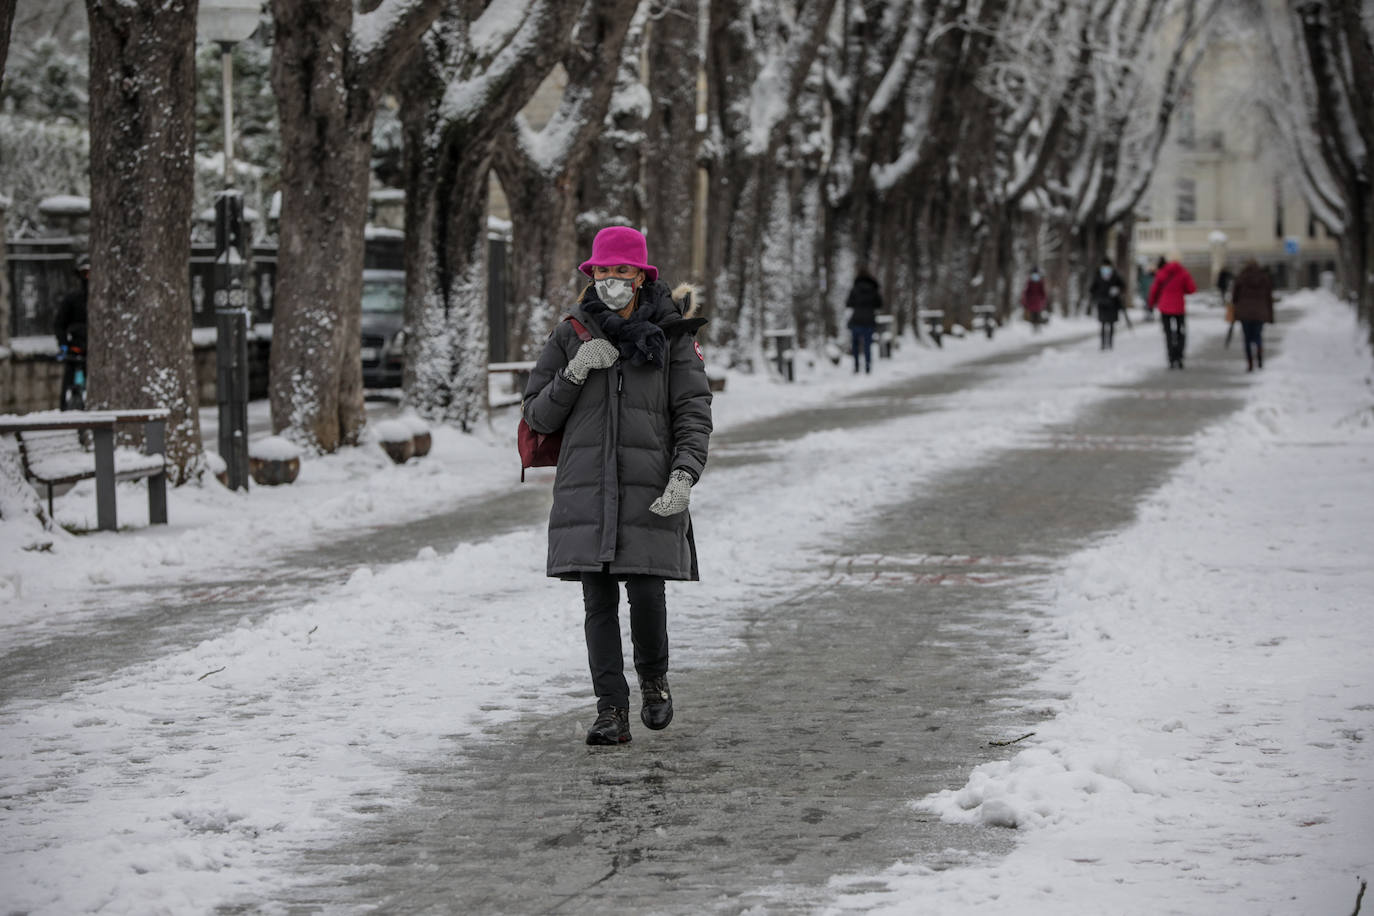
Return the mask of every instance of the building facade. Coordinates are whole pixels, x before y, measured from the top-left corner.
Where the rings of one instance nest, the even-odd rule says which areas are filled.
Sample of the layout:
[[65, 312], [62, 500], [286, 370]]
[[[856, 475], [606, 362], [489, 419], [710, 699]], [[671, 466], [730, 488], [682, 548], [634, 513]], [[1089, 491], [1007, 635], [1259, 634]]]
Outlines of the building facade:
[[1270, 269], [1278, 287], [1291, 288], [1319, 286], [1326, 271], [1335, 271], [1337, 244], [1306, 206], [1279, 144], [1271, 139], [1273, 129], [1252, 103], [1255, 80], [1263, 78], [1255, 61], [1263, 49], [1248, 42], [1240, 30], [1222, 29], [1209, 45], [1196, 70], [1189, 93], [1176, 109], [1170, 134], [1135, 224], [1134, 247], [1138, 259], [1153, 263], [1161, 256], [1177, 254], [1204, 290], [1213, 287], [1223, 266], [1235, 273], [1251, 257]]

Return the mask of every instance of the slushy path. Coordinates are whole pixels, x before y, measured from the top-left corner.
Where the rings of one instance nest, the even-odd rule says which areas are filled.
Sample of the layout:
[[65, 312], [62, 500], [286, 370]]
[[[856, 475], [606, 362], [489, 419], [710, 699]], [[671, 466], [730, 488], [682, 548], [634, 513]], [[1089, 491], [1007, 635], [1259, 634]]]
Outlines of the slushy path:
[[[1137, 503], [1187, 455], [1191, 436], [1239, 407], [1244, 379], [1219, 341], [1191, 344], [1186, 372], [1153, 371], [1137, 386], [1103, 389], [1101, 398], [1067, 422], [1045, 424], [1017, 445], [941, 478], [889, 506], [857, 534], [837, 540], [825, 562], [800, 574], [794, 593], [721, 613], [744, 624], [743, 649], [710, 667], [674, 669], [678, 718], [666, 732], [650, 733], [632, 716], [633, 743], [623, 748], [579, 748], [586, 712], [525, 716], [414, 772], [414, 803], [378, 814], [368, 829], [299, 863], [302, 886], [289, 902], [291, 912], [678, 913], [811, 912], [836, 893], [825, 884], [831, 875], [879, 870], [901, 856], [939, 869], [1010, 842], [1011, 833], [945, 825], [903, 802], [961, 782], [972, 765], [1011, 753], [988, 745], [1033, 729], [1041, 704], [1020, 687], [1036, 660], [1022, 645], [1023, 618], [1006, 609], [1032, 601], [1031, 587], [1063, 556], [1132, 521]], [[922, 411], [929, 398], [978, 384], [996, 365], [1031, 355], [1023, 351], [946, 374], [894, 385], [833, 409], [777, 418], [718, 437], [710, 473], [730, 473], [731, 466], [777, 460], [787, 443], [822, 428], [877, 423]], [[570, 698], [587, 693], [576, 673], [558, 672]]]
[[[107, 673], [201, 642], [233, 627], [245, 615], [262, 616], [275, 610], [297, 606], [342, 583], [358, 568], [410, 560], [425, 546], [446, 554], [462, 543], [475, 542], [546, 523], [552, 494], [548, 484], [528, 483], [462, 503], [446, 511], [385, 528], [366, 528], [309, 548], [284, 553], [248, 574], [238, 571], [225, 579], [145, 588], [104, 589], [90, 594], [92, 604], [113, 604], [125, 610], [119, 616], [104, 616], [50, 633], [41, 643], [17, 647], [0, 655], [0, 703], [47, 696], [66, 685], [104, 677]], [[1035, 343], [964, 364], [960, 367], [840, 405], [745, 425], [713, 440], [712, 471], [750, 460], [756, 449], [773, 448], [778, 438], [826, 429], [874, 423], [913, 410], [920, 399], [952, 393], [983, 382], [993, 369], [1032, 357], [1050, 344]]]

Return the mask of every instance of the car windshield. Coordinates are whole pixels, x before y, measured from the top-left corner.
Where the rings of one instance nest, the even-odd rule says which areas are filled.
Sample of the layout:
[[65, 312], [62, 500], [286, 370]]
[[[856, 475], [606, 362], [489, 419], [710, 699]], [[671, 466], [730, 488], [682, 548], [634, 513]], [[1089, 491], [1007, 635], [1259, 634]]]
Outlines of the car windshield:
[[389, 280], [364, 280], [362, 296], [362, 311], [372, 313], [399, 313], [403, 311], [404, 303], [404, 284]]

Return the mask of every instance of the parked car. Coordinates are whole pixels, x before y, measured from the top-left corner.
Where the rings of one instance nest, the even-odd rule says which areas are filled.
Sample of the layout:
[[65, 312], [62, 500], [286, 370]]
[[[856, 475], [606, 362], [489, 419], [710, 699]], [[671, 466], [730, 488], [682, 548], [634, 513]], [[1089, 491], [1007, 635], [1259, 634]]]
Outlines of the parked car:
[[404, 271], [365, 270], [363, 277], [361, 328], [361, 356], [364, 388], [401, 388], [404, 365]]

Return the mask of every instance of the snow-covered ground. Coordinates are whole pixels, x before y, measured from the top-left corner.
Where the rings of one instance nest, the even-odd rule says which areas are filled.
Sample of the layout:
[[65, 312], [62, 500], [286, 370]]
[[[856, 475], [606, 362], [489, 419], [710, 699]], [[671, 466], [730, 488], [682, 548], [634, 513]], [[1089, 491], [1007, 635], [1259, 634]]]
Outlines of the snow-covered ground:
[[1073, 557], [1036, 605], [1053, 613], [1053, 626], [1035, 629], [1057, 662], [1042, 675], [1045, 692], [1067, 696], [1023, 751], [971, 771], [968, 783], [911, 803], [953, 822], [1018, 829], [1024, 836], [1009, 857], [978, 867], [940, 871], [904, 862], [883, 873], [892, 893], [847, 896], [847, 907], [906, 913], [917, 899], [922, 913], [1044, 914], [1350, 914], [1374, 867], [1374, 576], [1369, 551], [1374, 522], [1374, 365], [1351, 318], [1322, 295], [1303, 293], [1287, 301], [1302, 308], [1303, 320], [1284, 330], [1282, 355], [1258, 376], [1241, 413], [1196, 437], [1194, 457], [1146, 501], [1136, 525]]
[[[1303, 318], [1284, 330], [1283, 355], [1253, 381], [1243, 411], [1197, 437], [1194, 457], [1148, 501], [1137, 524], [1071, 559], [1036, 601], [1038, 635], [1048, 648], [1045, 693], [1066, 697], [1036, 735], [969, 774], [968, 784], [911, 804], [1021, 835], [1009, 858], [939, 872], [900, 862], [883, 873], [891, 893], [843, 895], [846, 906], [921, 912], [1114, 913], [1348, 913], [1374, 858], [1374, 781], [1364, 740], [1374, 724], [1374, 624], [1366, 616], [1374, 585], [1367, 549], [1374, 495], [1371, 357], [1347, 308], [1315, 292], [1290, 299]], [[579, 602], [568, 585], [543, 578], [544, 529], [535, 526], [444, 553], [425, 547], [409, 562], [361, 568], [308, 601], [242, 618], [203, 642], [0, 708], [0, 907], [36, 913], [186, 913], [244, 901], [268, 912], [298, 850], [327, 842], [360, 820], [360, 797], [376, 808], [405, 804], [404, 770], [527, 705], [569, 709], [566, 689], [546, 674], [585, 671]], [[21, 650], [131, 612], [129, 593], [112, 587], [251, 577], [279, 553], [520, 487], [511, 412], [473, 436], [437, 429], [432, 455], [397, 468], [375, 444], [307, 462], [293, 486], [231, 494], [213, 483], [171, 493], [171, 526], [148, 527], [142, 485], [120, 488], [121, 532], [75, 536], [10, 519], [0, 524], [0, 651]], [[910, 490], [1104, 398], [1103, 384], [1128, 384], [1158, 369], [1163, 345], [1151, 324], [1099, 354], [1094, 341], [1060, 345], [999, 370], [998, 383], [944, 399], [936, 410], [872, 429], [819, 432], [789, 445], [786, 460], [707, 473], [692, 498], [705, 581], [670, 588], [675, 651], [706, 667], [732, 647], [726, 607], [793, 587], [803, 558], [892, 496], [886, 442], [911, 442]], [[950, 341], [940, 352], [909, 344], [867, 377], [820, 362], [792, 386], [736, 375], [714, 405], [718, 430], [1028, 343], [1031, 332], [1020, 324], [991, 340]], [[87, 483], [58, 499], [59, 522], [92, 528], [94, 495]], [[1062, 342], [1095, 329], [1093, 322], [1056, 321], [1040, 337]], [[1199, 314], [1190, 329], [1194, 341], [1221, 333], [1220, 317]], [[537, 471], [523, 487], [548, 486], [549, 471]]]

